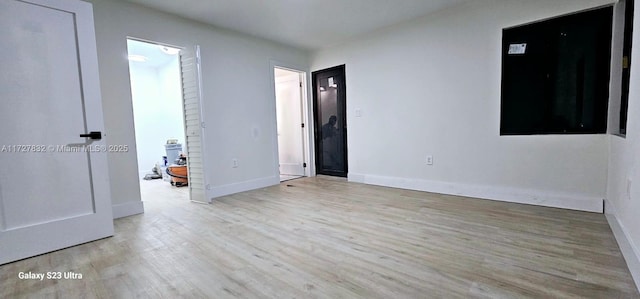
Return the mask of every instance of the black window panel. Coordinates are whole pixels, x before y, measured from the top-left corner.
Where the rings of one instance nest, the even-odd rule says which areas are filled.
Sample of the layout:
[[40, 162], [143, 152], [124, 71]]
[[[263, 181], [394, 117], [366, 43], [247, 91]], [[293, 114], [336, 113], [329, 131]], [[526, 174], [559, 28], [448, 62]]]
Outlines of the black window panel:
[[[610, 69], [612, 21], [613, 7], [599, 9], [503, 30], [502, 61], [501, 135], [550, 134], [585, 134], [606, 132]], [[509, 54], [509, 47], [514, 44], [526, 44], [526, 52], [519, 54]]]

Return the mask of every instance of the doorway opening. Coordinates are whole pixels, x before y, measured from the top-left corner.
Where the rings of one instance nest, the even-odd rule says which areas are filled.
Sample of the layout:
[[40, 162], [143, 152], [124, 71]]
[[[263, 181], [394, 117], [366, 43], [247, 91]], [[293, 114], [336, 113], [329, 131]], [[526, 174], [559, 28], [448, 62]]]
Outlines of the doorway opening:
[[309, 142], [307, 123], [308, 108], [305, 89], [306, 72], [274, 66], [274, 76], [276, 108], [278, 151], [279, 170], [280, 180], [281, 182], [311, 175], [307, 166], [308, 155], [307, 151]]
[[185, 131], [182, 78], [180, 56], [180, 48], [133, 39], [127, 39], [129, 65], [138, 167], [142, 195], [160, 192], [171, 192], [172, 196], [182, 197], [188, 200], [189, 196], [188, 183], [186, 160]]

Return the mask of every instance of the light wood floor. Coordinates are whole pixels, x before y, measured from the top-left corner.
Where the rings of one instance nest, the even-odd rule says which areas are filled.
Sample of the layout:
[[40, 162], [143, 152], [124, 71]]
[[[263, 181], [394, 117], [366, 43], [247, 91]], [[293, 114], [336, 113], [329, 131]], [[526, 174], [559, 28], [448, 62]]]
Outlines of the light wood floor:
[[[184, 189], [176, 189], [161, 181], [143, 182], [146, 214], [117, 220], [115, 237], [74, 247], [0, 267], [0, 298], [30, 297], [175, 298], [460, 298], [480, 297], [491, 298], [640, 298], [612, 234], [603, 215], [597, 214], [440, 195], [349, 183], [339, 179], [318, 177], [289, 181], [277, 186], [220, 198], [210, 205], [189, 203]], [[24, 281], [16, 277], [22, 272], [72, 271], [84, 275], [82, 280], [64, 280]]]

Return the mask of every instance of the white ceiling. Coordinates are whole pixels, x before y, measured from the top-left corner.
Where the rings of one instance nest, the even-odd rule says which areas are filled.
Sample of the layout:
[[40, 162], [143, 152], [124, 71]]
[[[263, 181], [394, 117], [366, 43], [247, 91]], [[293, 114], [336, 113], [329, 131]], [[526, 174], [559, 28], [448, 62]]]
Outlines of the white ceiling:
[[314, 50], [341, 43], [358, 35], [425, 15], [468, 0], [180, 0], [125, 0], [220, 27], [264, 38], [297, 47]]

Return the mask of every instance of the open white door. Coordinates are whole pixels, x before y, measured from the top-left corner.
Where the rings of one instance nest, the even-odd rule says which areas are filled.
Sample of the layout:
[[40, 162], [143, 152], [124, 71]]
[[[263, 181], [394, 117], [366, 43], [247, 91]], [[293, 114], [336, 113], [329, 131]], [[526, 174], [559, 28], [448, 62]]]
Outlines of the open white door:
[[185, 130], [185, 141], [187, 157], [188, 179], [188, 183], [190, 194], [190, 199], [195, 202], [206, 203], [210, 203], [210, 198], [206, 195], [205, 174], [203, 167], [204, 163], [204, 148], [203, 131], [205, 126], [201, 112], [201, 85], [200, 54], [199, 45], [192, 48], [182, 49], [180, 53], [182, 77]]
[[280, 175], [305, 176], [304, 161], [304, 147], [303, 138], [304, 134], [302, 100], [302, 83], [299, 73], [288, 71], [284, 71], [290, 75], [276, 76], [275, 81], [277, 120], [278, 148], [279, 162]]
[[[4, 108], [0, 109], [0, 165], [4, 166], [0, 174], [0, 264], [6, 263], [113, 235], [113, 225], [107, 163], [107, 150], [127, 150], [123, 148], [107, 148], [102, 136], [103, 126], [92, 4], [75, 0], [1, 0], [0, 7], [0, 97]], [[95, 130], [94, 138], [78, 136]]]

